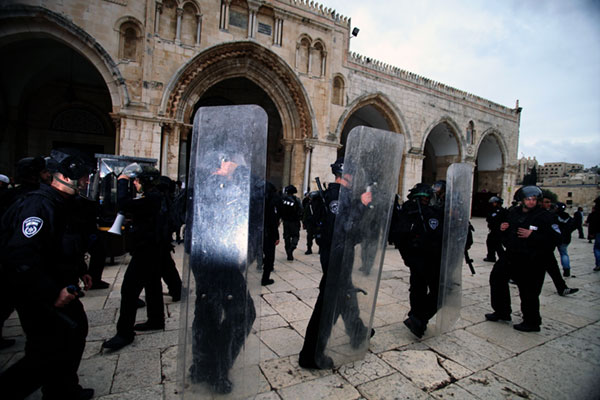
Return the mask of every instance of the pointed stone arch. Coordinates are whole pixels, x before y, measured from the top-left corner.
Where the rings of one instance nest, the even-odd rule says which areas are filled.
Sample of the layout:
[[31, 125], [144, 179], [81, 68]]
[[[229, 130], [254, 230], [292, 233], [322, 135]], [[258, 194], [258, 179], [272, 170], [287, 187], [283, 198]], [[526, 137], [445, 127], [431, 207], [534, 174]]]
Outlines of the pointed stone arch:
[[506, 180], [507, 163], [508, 155], [508, 148], [500, 132], [490, 127], [483, 133], [476, 145], [476, 150], [474, 158], [476, 166], [475, 170], [473, 191], [476, 197], [480, 193], [492, 193], [505, 197], [509, 184]]
[[447, 168], [453, 163], [463, 161], [465, 152], [464, 149], [465, 144], [460, 134], [461, 131], [453, 119], [447, 116], [443, 116], [429, 125], [424, 133], [418, 150], [412, 149], [415, 154], [419, 152], [423, 155], [421, 171], [421, 181], [428, 183], [433, 183], [438, 180], [445, 179]]
[[114, 114], [131, 103], [125, 82], [115, 62], [106, 50], [88, 33], [61, 15], [42, 7], [19, 5], [11, 5], [0, 8], [0, 24], [3, 28], [0, 34], [0, 46], [15, 40], [21, 40], [25, 38], [50, 38], [60, 42], [72, 48], [90, 61], [96, 68], [101, 75], [107, 86], [110, 94], [113, 112]]
[[252, 81], [262, 88], [273, 100], [282, 120], [284, 140], [294, 140], [312, 138], [315, 133], [313, 114], [304, 88], [291, 68], [274, 53], [254, 42], [244, 41], [214, 46], [199, 54], [179, 69], [166, 87], [161, 103], [160, 114], [174, 122], [186, 124], [191, 122], [195, 103], [208, 88], [221, 81], [232, 78], [243, 77]]

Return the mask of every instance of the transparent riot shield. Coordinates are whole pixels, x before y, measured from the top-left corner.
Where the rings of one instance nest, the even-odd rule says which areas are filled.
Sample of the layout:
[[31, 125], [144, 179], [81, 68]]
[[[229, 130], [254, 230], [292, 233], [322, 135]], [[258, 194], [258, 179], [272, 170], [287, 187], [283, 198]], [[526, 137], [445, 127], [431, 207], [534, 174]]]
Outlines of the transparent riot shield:
[[[344, 159], [343, 174], [337, 205], [330, 202], [330, 209], [337, 209], [323, 301], [323, 309], [319, 329], [316, 362], [322, 365], [329, 360], [318, 356], [322, 350], [337, 365], [364, 358], [370, 339], [377, 295], [394, 197], [396, 193], [404, 141], [401, 134], [360, 126], [353, 128], [348, 137]], [[366, 206], [363, 202], [363, 196], [370, 192], [371, 201]], [[321, 246], [320, 252], [328, 251]]]
[[460, 315], [462, 292], [462, 274], [465, 244], [467, 239], [471, 200], [473, 165], [465, 163], [454, 163], [447, 169], [442, 250], [442, 259], [440, 269], [440, 279], [438, 301], [438, 310], [435, 325], [432, 330], [436, 335], [449, 331], [457, 321]]
[[258, 393], [261, 383], [259, 367], [259, 333], [260, 277], [257, 273], [257, 262], [262, 259], [264, 181], [266, 153], [267, 115], [259, 106], [203, 107], [197, 111], [194, 121], [189, 179], [185, 238], [178, 370], [181, 392], [184, 399], [231, 398], [235, 399], [251, 397]]

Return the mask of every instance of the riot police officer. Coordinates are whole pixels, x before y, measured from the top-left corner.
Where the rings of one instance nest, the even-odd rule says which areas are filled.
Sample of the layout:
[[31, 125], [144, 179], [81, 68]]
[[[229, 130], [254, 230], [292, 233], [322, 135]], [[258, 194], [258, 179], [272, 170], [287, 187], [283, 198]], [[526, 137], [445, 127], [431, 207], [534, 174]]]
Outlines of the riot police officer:
[[280, 216], [283, 222], [283, 234], [286, 252], [288, 261], [294, 261], [293, 252], [296, 248], [299, 240], [300, 234], [301, 221], [303, 212], [301, 202], [295, 195], [297, 192], [296, 186], [290, 185], [284, 189], [280, 205]]
[[4, 398], [24, 398], [41, 386], [44, 399], [90, 399], [95, 392], [91, 389], [83, 389], [78, 382], [77, 370], [84, 350], [88, 327], [87, 317], [78, 296], [80, 292], [79, 279], [84, 280], [86, 290], [91, 286], [91, 278], [86, 273], [83, 239], [81, 234], [73, 229], [72, 222], [75, 196], [87, 185], [90, 167], [79, 153], [73, 150], [53, 151], [50, 155], [57, 161], [57, 170], [50, 185], [43, 184], [17, 201], [7, 210], [3, 220], [2, 231], [3, 244], [2, 263], [13, 290], [12, 294], [26, 338], [25, 356], [0, 375], [0, 386]]
[[[103, 343], [103, 347], [112, 350], [117, 350], [133, 342], [135, 334], [134, 330], [140, 331], [164, 329], [164, 307], [161, 278], [162, 256], [161, 249], [164, 248], [158, 224], [162, 201], [162, 196], [157, 187], [160, 179], [160, 172], [154, 167], [145, 166], [130, 175], [124, 173], [119, 176], [117, 186], [118, 207], [121, 212], [131, 215], [133, 228], [132, 237], [132, 256], [124, 277], [121, 289], [121, 296], [120, 315], [117, 324], [117, 335]], [[138, 299], [142, 289], [145, 289], [148, 321], [139, 324], [135, 324]], [[135, 189], [143, 195], [139, 198], [134, 198], [130, 190], [129, 180], [133, 177]]]
[[487, 255], [484, 261], [491, 262], [496, 262], [496, 253], [500, 259], [504, 251], [501, 241], [501, 237], [500, 224], [506, 219], [506, 209], [502, 207], [503, 199], [497, 196], [492, 196], [488, 201], [490, 208], [486, 220], [489, 231], [488, 235], [486, 239]]
[[443, 209], [438, 205], [430, 205], [434, 190], [428, 184], [420, 183], [410, 190], [407, 201], [403, 205], [396, 218], [396, 224], [393, 228], [395, 245], [399, 250], [404, 262], [410, 268], [410, 311], [404, 323], [415, 336], [421, 338], [427, 328], [428, 321], [437, 313], [443, 230]]
[[[333, 236], [336, 217], [338, 210], [338, 202], [341, 186], [349, 187], [351, 176], [344, 172], [344, 159], [340, 158], [330, 166], [335, 177], [335, 183], [329, 184], [326, 191], [318, 198], [313, 199], [313, 208], [317, 227], [316, 238], [320, 251], [320, 259], [323, 275], [319, 285], [319, 294], [307, 327], [303, 347], [299, 355], [299, 365], [304, 368], [324, 369], [333, 368], [333, 361], [324, 351], [334, 323], [341, 314], [346, 330], [350, 337], [350, 345], [356, 348], [366, 336], [367, 329], [360, 317], [356, 294], [351, 281], [352, 266], [341, 265], [342, 249], [332, 248]], [[347, 225], [352, 226], [351, 221], [359, 221], [361, 216], [367, 209], [372, 200], [372, 193], [368, 191], [361, 194], [360, 198], [351, 208], [355, 215], [351, 217]], [[360, 242], [360, 238], [345, 238], [355, 243]], [[337, 262], [330, 266], [330, 262], [333, 257]], [[328, 275], [336, 277], [328, 282]], [[338, 297], [338, 307], [333, 307], [336, 301]], [[347, 259], [354, 259], [349, 254]]]
[[272, 183], [267, 181], [265, 187], [264, 223], [263, 238], [263, 272], [261, 282], [262, 286], [266, 286], [274, 283], [274, 280], [269, 277], [274, 269], [275, 253], [276, 247], [279, 243], [279, 213], [278, 208], [280, 203], [280, 199], [278, 195], [275, 187]]
[[544, 282], [546, 254], [554, 248], [560, 241], [560, 229], [549, 212], [541, 207], [539, 203], [542, 199], [542, 190], [536, 186], [523, 186], [516, 194], [520, 205], [511, 209], [508, 213], [506, 220], [501, 225], [502, 237], [506, 250], [505, 255], [497, 265], [502, 266], [504, 279], [492, 280], [493, 270], [490, 279], [490, 284], [497, 286], [491, 288], [493, 313], [485, 315], [486, 319], [492, 321], [511, 321], [510, 293], [508, 287], [508, 278], [512, 277], [518, 285], [521, 302], [521, 309], [523, 317], [523, 322], [513, 325], [514, 329], [525, 332], [540, 331], [541, 319], [539, 308], [539, 296]]

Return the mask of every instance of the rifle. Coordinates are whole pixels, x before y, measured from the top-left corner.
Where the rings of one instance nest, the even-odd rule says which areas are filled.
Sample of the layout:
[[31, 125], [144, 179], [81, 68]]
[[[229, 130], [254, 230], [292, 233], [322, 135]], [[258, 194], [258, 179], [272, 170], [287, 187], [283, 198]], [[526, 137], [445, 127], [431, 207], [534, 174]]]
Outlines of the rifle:
[[319, 177], [315, 177], [315, 180], [317, 184], [319, 195], [320, 193], [321, 200], [322, 198], [324, 205], [325, 203], [325, 199], [323, 189], [321, 184], [320, 179]]
[[473, 264], [473, 259], [470, 258], [467, 248], [464, 252], [465, 258], [465, 260], [468, 265], [470, 270], [473, 276], [476, 273]]

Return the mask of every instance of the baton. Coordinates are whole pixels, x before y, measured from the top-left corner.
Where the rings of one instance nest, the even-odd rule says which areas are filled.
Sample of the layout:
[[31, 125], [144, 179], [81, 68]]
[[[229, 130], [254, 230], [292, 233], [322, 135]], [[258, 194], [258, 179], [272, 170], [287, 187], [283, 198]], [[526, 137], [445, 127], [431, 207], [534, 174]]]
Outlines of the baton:
[[476, 273], [473, 264], [472, 259], [469, 257], [468, 250], [465, 249], [464, 253], [465, 257], [465, 260], [473, 276]]

